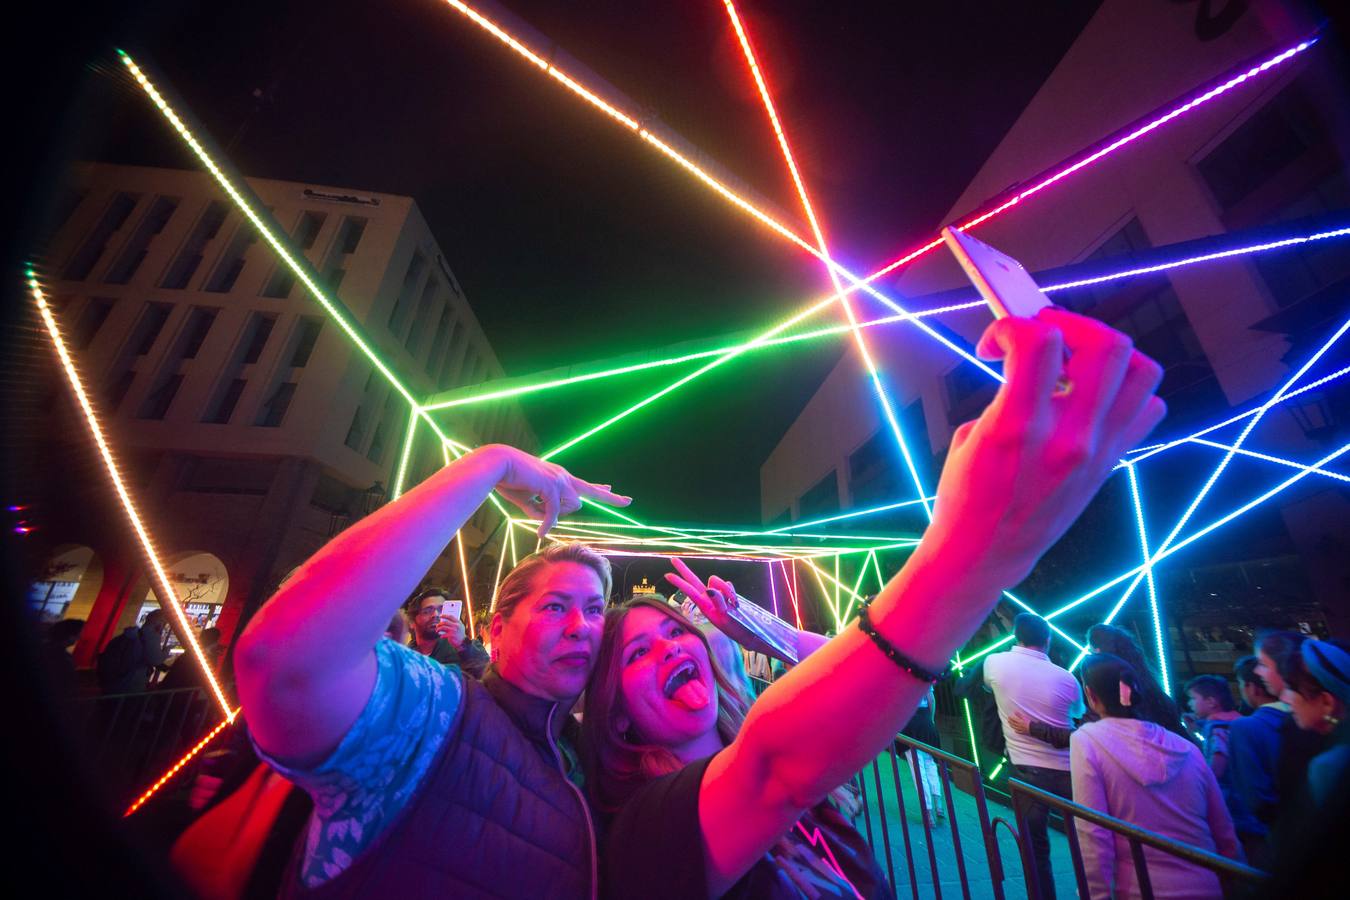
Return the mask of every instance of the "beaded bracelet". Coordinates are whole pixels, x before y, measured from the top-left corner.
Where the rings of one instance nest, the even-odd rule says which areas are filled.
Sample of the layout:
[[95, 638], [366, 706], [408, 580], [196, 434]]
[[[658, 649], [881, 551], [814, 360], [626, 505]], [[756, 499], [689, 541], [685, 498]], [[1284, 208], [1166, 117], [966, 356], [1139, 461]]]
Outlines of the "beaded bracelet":
[[887, 657], [909, 675], [921, 681], [935, 683], [947, 675], [951, 666], [946, 667], [940, 672], [935, 673], [916, 663], [892, 644], [876, 630], [869, 617], [869, 603], [864, 603], [861, 607], [858, 619], [858, 627]]

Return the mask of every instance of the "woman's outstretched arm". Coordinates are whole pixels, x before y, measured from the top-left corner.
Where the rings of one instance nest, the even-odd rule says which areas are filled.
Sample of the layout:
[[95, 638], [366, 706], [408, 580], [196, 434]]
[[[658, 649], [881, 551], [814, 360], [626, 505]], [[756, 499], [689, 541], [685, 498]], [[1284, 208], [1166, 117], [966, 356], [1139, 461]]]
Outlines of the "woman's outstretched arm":
[[[1017, 585], [1092, 499], [1122, 453], [1149, 433], [1166, 411], [1154, 393], [1162, 372], [1155, 362], [1134, 351], [1128, 338], [1097, 321], [1049, 308], [1033, 319], [1005, 318], [992, 323], [979, 344], [982, 356], [1005, 359], [1006, 382], [980, 418], [957, 429], [938, 490], [934, 518], [920, 547], [871, 605], [870, 618], [881, 636], [927, 670], [940, 671], [986, 617], [1002, 591]], [[709, 867], [709, 887], [714, 896], [728, 889], [799, 816], [881, 751], [910, 717], [929, 684], [903, 671], [855, 626], [851, 626], [766, 690], [751, 710], [737, 740], [711, 761], [701, 786], [699, 812]]]
[[249, 623], [235, 647], [237, 691], [252, 733], [259, 745], [275, 758], [297, 764], [317, 760], [333, 749], [357, 718], [373, 690], [376, 670], [375, 647], [396, 608], [406, 599], [455, 534], [493, 490], [542, 521], [541, 535], [562, 515], [577, 509], [583, 496], [625, 506], [629, 501], [603, 487], [576, 479], [561, 468], [504, 445], [489, 445], [466, 454], [393, 502], [349, 527], [298, 568]]

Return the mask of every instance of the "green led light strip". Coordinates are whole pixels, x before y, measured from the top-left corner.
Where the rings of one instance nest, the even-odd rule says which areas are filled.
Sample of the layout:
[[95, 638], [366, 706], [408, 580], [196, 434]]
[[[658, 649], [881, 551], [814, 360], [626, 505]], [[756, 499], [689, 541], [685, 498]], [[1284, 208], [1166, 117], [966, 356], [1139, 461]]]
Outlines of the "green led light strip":
[[836, 294], [819, 301], [769, 329], [750, 341], [679, 379], [623, 411], [561, 444], [544, 454], [542, 458], [549, 459], [567, 450], [688, 383], [738, 357], [769, 339], [819, 311], [836, 301]]
[[419, 420], [417, 407], [413, 407], [410, 411], [408, 424], [403, 443], [395, 479], [391, 489], [391, 499], [396, 500], [402, 494], [409, 461], [415, 440], [417, 427]]
[[[689, 526], [671, 526], [669, 530], [675, 530], [690, 536], [704, 533], [725, 536], [745, 536], [793, 539], [804, 537], [835, 540], [910, 541], [917, 544], [921, 538], [915, 537], [911, 538], [900, 535], [861, 535], [839, 534], [790, 534], [782, 533], [778, 530], [764, 531], [741, 529], [698, 527]], [[616, 529], [651, 529], [655, 527], [639, 523], [599, 523], [581, 520], [569, 519], [569, 523], [577, 525], [601, 527]]]
[[311, 276], [307, 266], [290, 251], [277, 232], [245, 197], [244, 192], [214, 159], [136, 62], [124, 50], [116, 49], [119, 59], [175, 131], [266, 242], [310, 293], [333, 318], [357, 348], [414, 409], [419, 408], [417, 400], [366, 341], [343, 306], [328, 297]]
[[[518, 381], [531, 378], [544, 379], [510, 387], [492, 388], [490, 381], [485, 391], [481, 385], [453, 390], [441, 395], [447, 399], [432, 398], [423, 408], [429, 411], [439, 411], [467, 405], [504, 399], [556, 388], [726, 355], [739, 349], [756, 350], [788, 345], [799, 342], [843, 335], [851, 331], [851, 326], [844, 324], [823, 327], [791, 336], [768, 339], [747, 348], [753, 339], [700, 351], [637, 363], [610, 366], [594, 372], [562, 377], [548, 377], [544, 375], [512, 377], [501, 381]], [[859, 323], [860, 329], [899, 323], [910, 318], [922, 318], [974, 307], [983, 304], [983, 300], [917, 312], [910, 316], [892, 315]]]
[[[670, 548], [674, 550], [684, 549], [713, 550], [725, 549], [739, 552], [770, 553], [784, 559], [815, 559], [830, 556], [849, 556], [893, 549], [912, 549], [918, 542], [909, 540], [897, 543], [882, 544], [872, 547], [841, 547], [799, 548], [773, 545], [724, 543], [716, 544], [699, 544], [675, 538], [636, 538], [596, 529], [581, 528], [561, 522], [556, 527], [556, 532], [569, 536], [610, 540], [622, 545]], [[538, 520], [512, 519], [513, 523], [528, 530], [537, 530]]]

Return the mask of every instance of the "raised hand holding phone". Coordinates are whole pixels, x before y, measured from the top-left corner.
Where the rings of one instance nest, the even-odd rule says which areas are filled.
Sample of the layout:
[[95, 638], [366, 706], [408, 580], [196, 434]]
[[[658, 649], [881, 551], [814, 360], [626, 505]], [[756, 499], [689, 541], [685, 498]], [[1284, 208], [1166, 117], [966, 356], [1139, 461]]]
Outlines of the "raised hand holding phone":
[[[1140, 442], [1163, 418], [1167, 407], [1154, 393], [1163, 375], [1160, 365], [1134, 349], [1129, 337], [1098, 321], [1050, 306], [1030, 318], [1010, 316], [991, 323], [976, 349], [984, 359], [1004, 359], [1007, 381], [980, 417], [957, 428], [938, 489], [928, 547], [966, 565], [987, 569], [1004, 588], [1016, 585], [1085, 508], [1124, 451]], [[1067, 393], [1056, 389], [1065, 379], [1075, 387]]]

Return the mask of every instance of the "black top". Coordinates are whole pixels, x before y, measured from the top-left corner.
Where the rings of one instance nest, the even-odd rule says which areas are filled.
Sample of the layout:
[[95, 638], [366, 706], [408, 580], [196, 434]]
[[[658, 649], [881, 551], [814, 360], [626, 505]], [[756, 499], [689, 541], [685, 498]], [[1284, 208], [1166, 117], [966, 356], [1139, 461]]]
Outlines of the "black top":
[[[707, 897], [707, 873], [698, 810], [699, 787], [711, 757], [643, 785], [621, 808], [608, 828], [602, 884], [608, 897], [681, 898]], [[890, 892], [865, 840], [834, 808], [824, 803], [807, 812], [724, 896], [728, 898], [854, 898], [891, 897]]]

